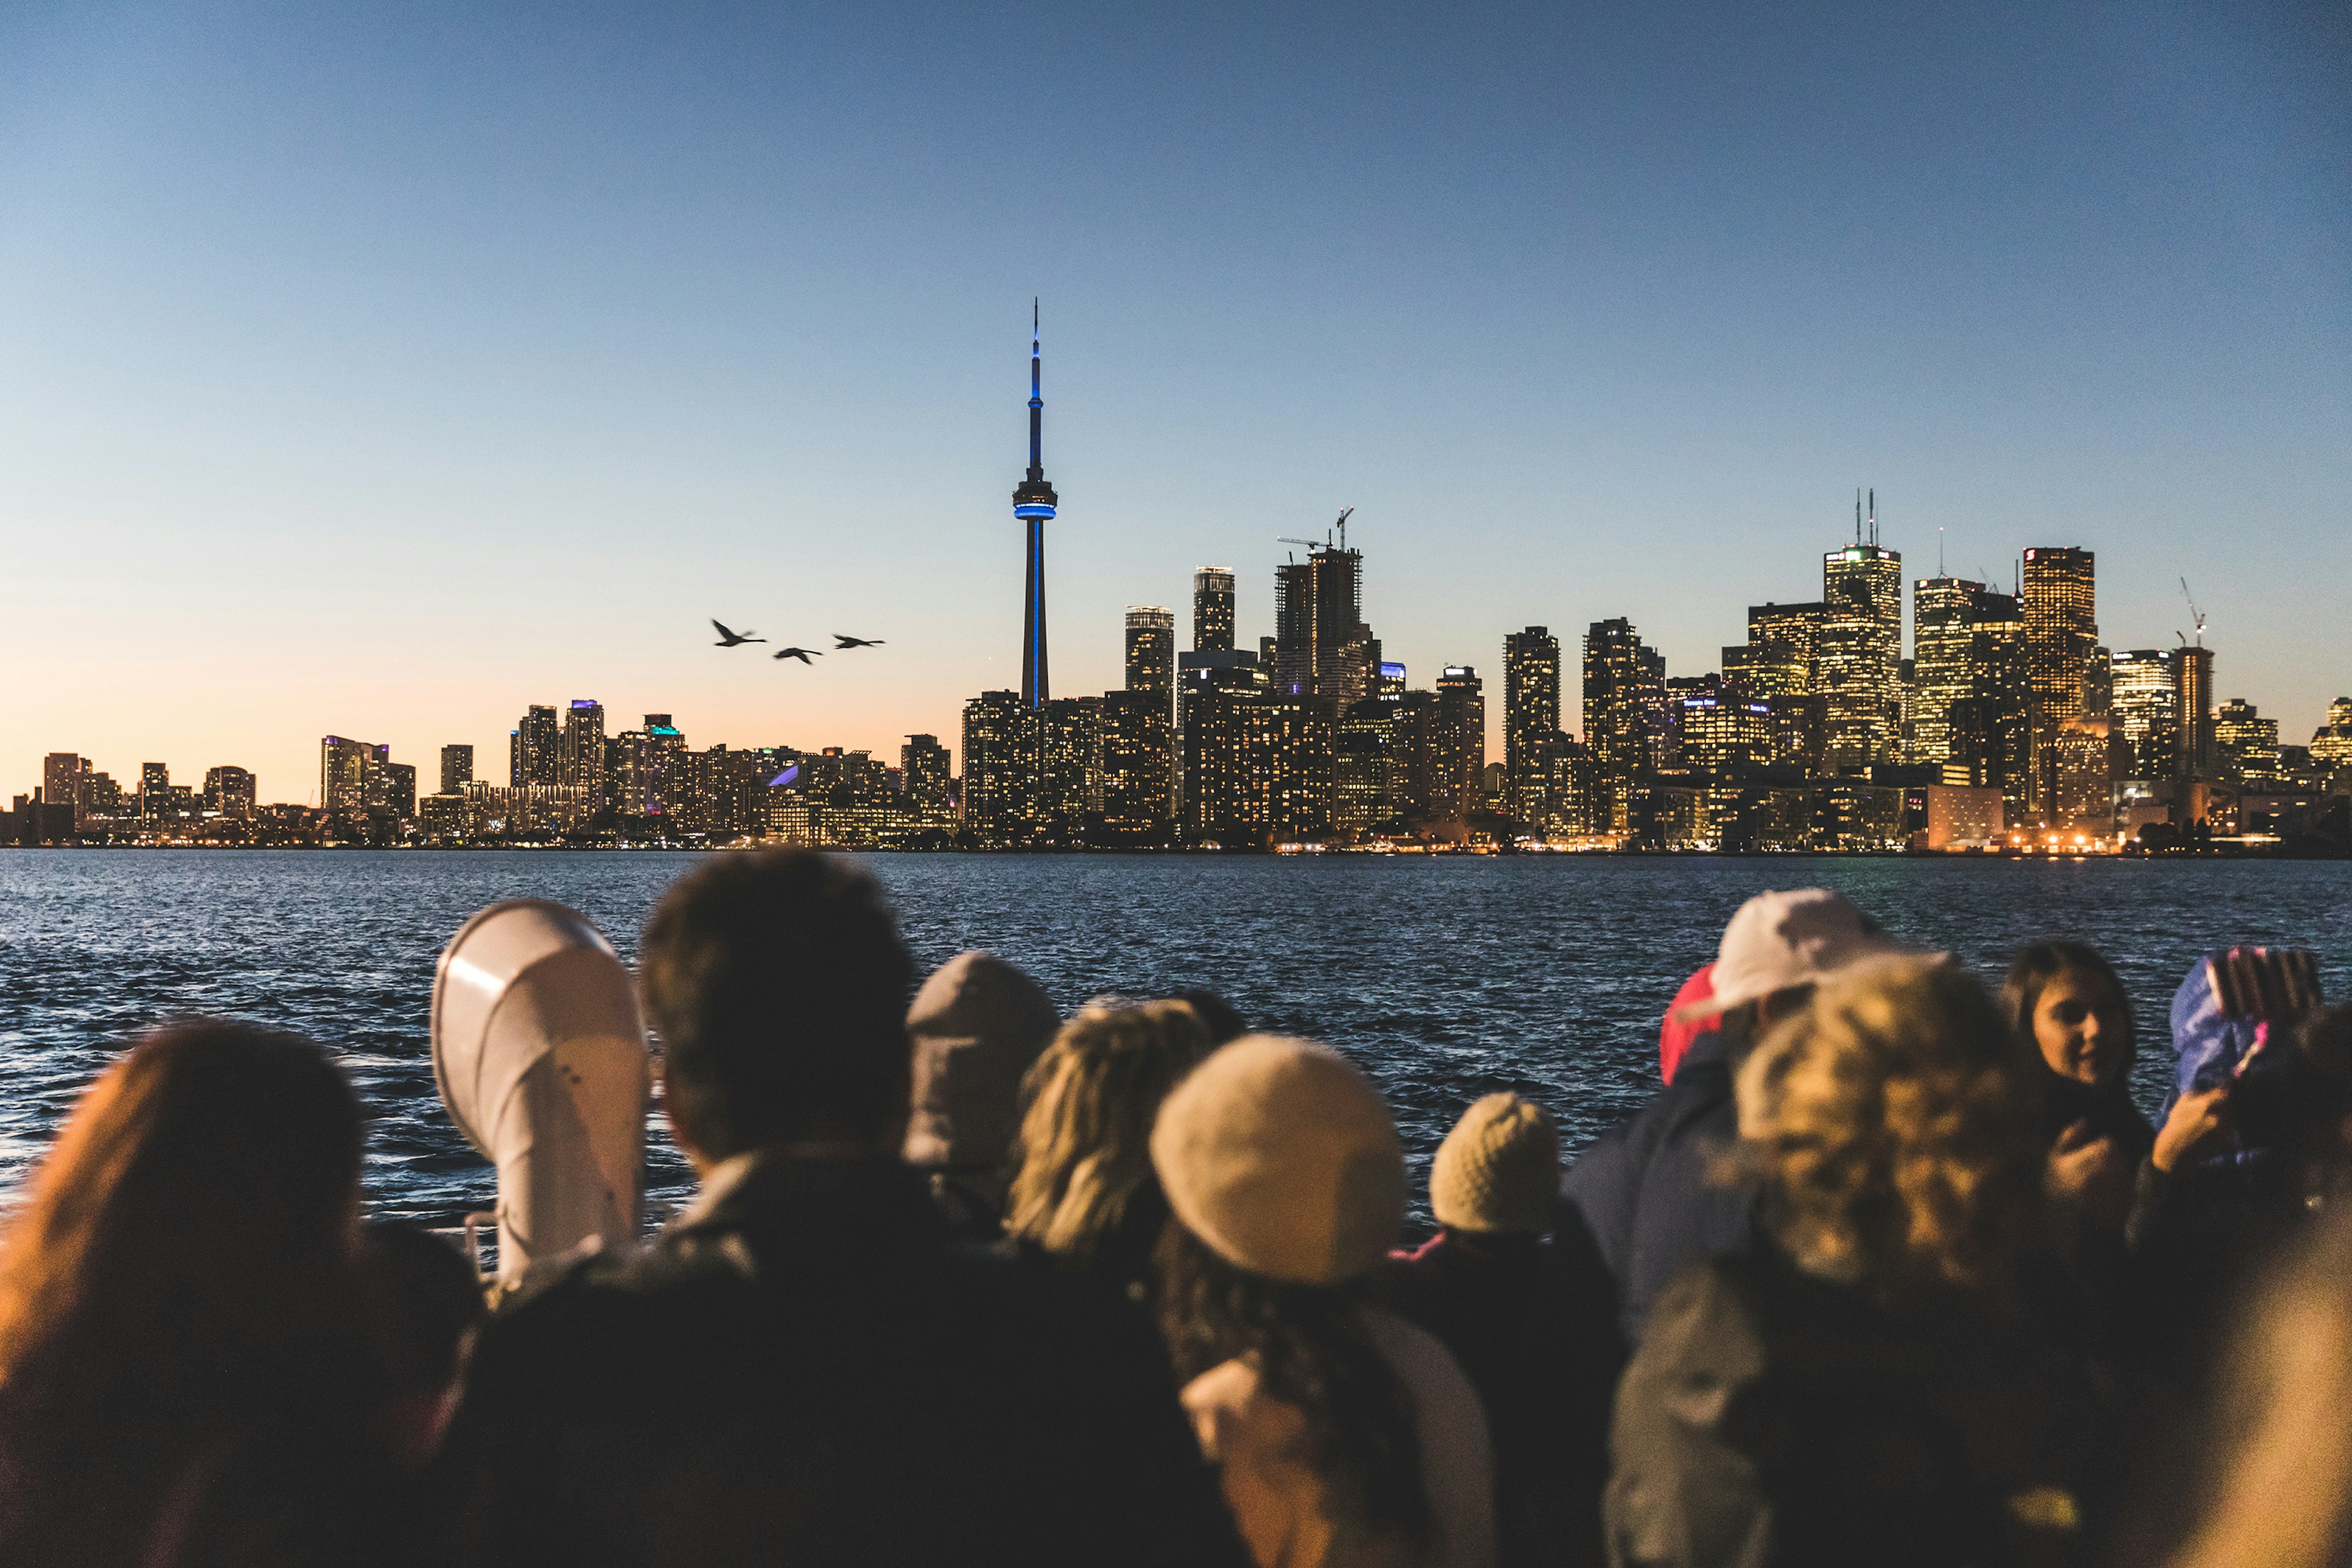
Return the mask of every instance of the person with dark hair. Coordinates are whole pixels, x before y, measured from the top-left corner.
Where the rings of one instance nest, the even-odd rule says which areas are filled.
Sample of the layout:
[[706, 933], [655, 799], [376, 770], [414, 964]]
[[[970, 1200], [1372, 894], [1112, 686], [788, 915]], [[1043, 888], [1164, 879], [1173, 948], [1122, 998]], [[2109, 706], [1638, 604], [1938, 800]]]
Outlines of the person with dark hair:
[[978, 1239], [992, 1240], [1001, 1234], [1011, 1146], [1020, 1121], [1022, 1079], [1061, 1026], [1058, 1013], [1042, 987], [1017, 967], [986, 952], [967, 952], [950, 959], [925, 981], [908, 1012], [908, 1026], [914, 1041], [912, 1112], [904, 1152], [908, 1162], [926, 1173], [935, 1198], [957, 1228]]
[[2082, 943], [2052, 940], [2028, 945], [2012, 961], [2000, 997], [2012, 1029], [2036, 1048], [2053, 1192], [2109, 1232], [2120, 1237], [2132, 1205], [2136, 1171], [2156, 1142], [2156, 1132], [2130, 1099], [2130, 1077], [2137, 1052], [2130, 1006], [2118, 976], [2100, 953]]
[[1207, 989], [1195, 987], [1176, 991], [1171, 999], [1191, 1005], [1206, 1033], [1208, 1044], [1212, 1048], [1222, 1046], [1249, 1032], [1249, 1026], [1239, 1012], [1219, 994]]
[[1485, 1408], [1495, 1455], [1499, 1565], [1504, 1568], [1598, 1563], [1603, 1560], [1599, 1503], [1608, 1472], [1607, 1439], [1612, 1395], [1625, 1358], [1611, 1288], [1597, 1255], [1550, 1237], [1559, 1171], [1559, 1140], [1549, 1112], [1522, 1096], [1490, 1093], [1469, 1107], [1436, 1152], [1430, 1177], [1430, 1204], [1441, 1229], [1421, 1248], [1392, 1256], [1372, 1278], [1373, 1296], [1436, 1336], [1458, 1361]]
[[665, 1047], [666, 1111], [703, 1183], [698, 1200], [643, 1253], [590, 1258], [494, 1319], [481, 1339], [447, 1456], [462, 1483], [460, 1559], [596, 1565], [993, 1562], [1043, 1564], [1239, 1563], [1244, 1557], [1147, 1327], [1087, 1289], [961, 1238], [903, 1159], [911, 1066], [906, 1012], [914, 971], [878, 886], [849, 860], [803, 851], [716, 856], [674, 885], [653, 915], [640, 948], [644, 992]]
[[1486, 1568], [1496, 1551], [1491, 1457], [1483, 1410], [1454, 1359], [1433, 1336], [1367, 1300], [1360, 1284], [1399, 1231], [1406, 1178], [1396, 1127], [1376, 1089], [1338, 1053], [1307, 1041], [1248, 1035], [1209, 1056], [1163, 1102], [1150, 1141], [1151, 1160], [1173, 1213], [1158, 1251], [1161, 1328], [1203, 1453], [1218, 1466], [1226, 1500], [1259, 1568]]
[[1745, 902], [1726, 927], [1717, 960], [1707, 972], [1707, 998], [1677, 1010], [1689, 1021], [1712, 1020], [1712, 1026], [1689, 1042], [1665, 1087], [1641, 1110], [1588, 1146], [1562, 1180], [1559, 1237], [1597, 1247], [1614, 1285], [1625, 1339], [1637, 1343], [1650, 1300], [1686, 1267], [1701, 1258], [1745, 1252], [1754, 1247], [1753, 1184], [1727, 1178], [1725, 1157], [1738, 1143], [1732, 1081], [1754, 1043], [1775, 1023], [1801, 1010], [1814, 984], [1846, 965], [1896, 947], [1876, 922], [1838, 892], [1811, 889], [1761, 893]]
[[1617, 1395], [1606, 1517], [1612, 1563], [1625, 1565], [2086, 1563], [2097, 1561], [2117, 1444], [2093, 1366], [2039, 1312], [2031, 1245], [2040, 1227], [2044, 1164], [2030, 1060], [1981, 985], [1943, 959], [1888, 955], [1823, 980], [1806, 1008], [1772, 1029], [1742, 1064], [1737, 1087], [1741, 1152], [1759, 1182], [1761, 1246], [1752, 1254], [1696, 1263], [1657, 1299]]
[[422, 1467], [436, 1454], [458, 1399], [473, 1342], [488, 1314], [483, 1282], [461, 1251], [440, 1237], [407, 1223], [377, 1219], [362, 1227], [359, 1262], [364, 1300], [375, 1330], [389, 1401], [391, 1437], [396, 1458], [405, 1466]]
[[107, 1565], [330, 1565], [383, 1561], [390, 1458], [380, 1437], [384, 1394], [355, 1269], [363, 1116], [344, 1078], [316, 1047], [295, 1037], [228, 1023], [188, 1022], [142, 1037], [85, 1093], [38, 1169], [0, 1245], [0, 1562]]

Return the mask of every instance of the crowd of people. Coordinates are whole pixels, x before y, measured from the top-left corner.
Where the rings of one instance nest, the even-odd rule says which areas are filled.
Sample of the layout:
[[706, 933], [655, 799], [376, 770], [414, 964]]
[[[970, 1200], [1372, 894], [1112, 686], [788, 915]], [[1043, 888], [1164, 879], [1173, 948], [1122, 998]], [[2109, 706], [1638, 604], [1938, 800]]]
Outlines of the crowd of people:
[[638, 984], [662, 1047], [662, 1112], [699, 1180], [697, 1200], [642, 1247], [574, 1258], [489, 1304], [471, 1261], [432, 1233], [362, 1218], [362, 1110], [330, 1056], [306, 1040], [220, 1021], [173, 1024], [132, 1043], [84, 1095], [0, 1236], [0, 1563], [194, 1564], [1255, 1564], [1257, 1568], [1528, 1568], [1539, 1564], [2336, 1564], [2352, 1543], [2352, 1007], [2323, 1004], [2310, 955], [2237, 946], [2199, 963], [2172, 1005], [2173, 1092], [2153, 1125], [2128, 1093], [2140, 1043], [2116, 970], [2090, 946], [2053, 941], [2019, 952], [1997, 994], [1948, 955], [1912, 951], [1834, 892], [1766, 892], [1742, 906], [1664, 1022], [1657, 1095], [1568, 1164], [1546, 1108], [1507, 1092], [1468, 1105], [1431, 1165], [1428, 1238], [1404, 1245], [1411, 1193], [1398, 1126], [1376, 1085], [1328, 1045], [1255, 1032], [1215, 995], [1097, 998], [1068, 1018], [1014, 965], [974, 952], [919, 979], [876, 882], [840, 858], [780, 852], [713, 858], [672, 887], [644, 931]]

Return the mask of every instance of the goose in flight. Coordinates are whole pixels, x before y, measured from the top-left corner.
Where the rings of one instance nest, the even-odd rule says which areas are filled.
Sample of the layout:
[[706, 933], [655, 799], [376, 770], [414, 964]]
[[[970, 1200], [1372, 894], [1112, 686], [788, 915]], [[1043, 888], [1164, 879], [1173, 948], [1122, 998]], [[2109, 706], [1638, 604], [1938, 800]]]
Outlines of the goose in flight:
[[796, 658], [804, 665], [810, 665], [812, 655], [822, 657], [823, 650], [811, 650], [795, 647], [788, 647], [774, 653], [772, 657], [777, 659]]
[[730, 647], [749, 643], [764, 642], [768, 639], [752, 635], [751, 628], [740, 633], [731, 630], [714, 618], [710, 623], [719, 635], [720, 640], [712, 646]]
[[859, 647], [868, 647], [884, 646], [884, 639], [867, 639], [839, 634], [833, 634], [836, 639], [836, 651]]

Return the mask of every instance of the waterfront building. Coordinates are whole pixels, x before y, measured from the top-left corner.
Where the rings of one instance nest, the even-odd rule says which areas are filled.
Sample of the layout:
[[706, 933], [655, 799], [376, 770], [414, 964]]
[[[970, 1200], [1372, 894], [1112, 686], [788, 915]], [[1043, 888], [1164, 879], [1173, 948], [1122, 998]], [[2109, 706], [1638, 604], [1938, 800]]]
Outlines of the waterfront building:
[[[1715, 690], [1685, 694], [1677, 699], [1677, 752], [1680, 765], [1722, 778], [1770, 763], [1774, 750], [1773, 711], [1770, 703], [1719, 688]], [[1815, 705], [1812, 710], [1818, 714], [1820, 699], [1797, 699]]]
[[702, 752], [687, 752], [677, 760], [680, 779], [674, 792], [678, 798], [673, 813], [682, 832], [701, 834], [720, 842], [759, 834], [764, 826], [769, 779], [778, 771], [766, 753], [754, 750], [732, 749], [721, 744]]
[[2268, 783], [2275, 778], [2279, 770], [2278, 721], [2260, 717], [2255, 706], [2235, 697], [2219, 707], [2213, 727], [2213, 742], [2218, 755], [2231, 762], [2238, 775], [2249, 784]]
[[[416, 773], [414, 764], [391, 763], [387, 756], [379, 759], [369, 770], [367, 805], [371, 811], [379, 811], [403, 821], [413, 819], [416, 813]], [[388, 747], [378, 749], [388, 753]]]
[[2055, 816], [2054, 773], [2044, 754], [2063, 721], [2084, 711], [2088, 665], [2098, 640], [2095, 610], [2094, 552], [2074, 547], [2039, 547], [2024, 551], [2021, 567], [2021, 599], [2030, 685], [2030, 766], [2036, 792], [2035, 805], [2044, 821]]
[[168, 767], [163, 763], [142, 763], [139, 799], [139, 816], [150, 822], [161, 821], [169, 814], [171, 807]]
[[1170, 704], [1159, 690], [1132, 689], [1103, 694], [1095, 726], [1095, 754], [1092, 765], [1094, 800], [1090, 815], [1099, 823], [1101, 837], [1111, 843], [1159, 843], [1166, 840], [1173, 825], [1174, 740]]
[[2212, 673], [2213, 650], [2197, 643], [2173, 648], [2176, 725], [2176, 748], [2172, 771], [2177, 779], [2206, 779], [2212, 773], [2215, 755]]
[[910, 734], [901, 749], [900, 764], [907, 809], [919, 824], [944, 827], [950, 819], [950, 755], [933, 734]]
[[1654, 764], [1653, 731], [1663, 747], [1667, 729], [1664, 713], [1664, 669], [1663, 658], [1641, 640], [1631, 622], [1622, 617], [1591, 624], [1584, 641], [1582, 679], [1584, 740], [1591, 756], [1592, 791], [1591, 816], [1594, 833], [1623, 835], [1633, 831], [1633, 785], [1637, 776]]
[[243, 767], [222, 765], [207, 770], [203, 788], [203, 809], [208, 816], [236, 820], [246, 820], [251, 818], [256, 802], [256, 780], [254, 774]]
[[65, 806], [71, 810], [76, 829], [89, 813], [85, 781], [91, 773], [90, 761], [72, 752], [50, 752], [44, 757], [39, 800], [50, 807]]
[[1969, 659], [1974, 621], [1970, 609], [1985, 584], [1973, 581], [1941, 575], [1915, 580], [1913, 600], [1913, 671], [1910, 684], [1912, 744], [1909, 756], [1916, 763], [1939, 766], [1952, 760], [1951, 709], [1970, 695]]
[[1372, 693], [1381, 660], [1381, 645], [1361, 616], [1361, 552], [1340, 544], [1312, 548], [1306, 561], [1289, 560], [1276, 567], [1276, 629], [1274, 639], [1273, 683], [1294, 695], [1323, 695], [1343, 708]]
[[1506, 637], [1504, 648], [1506, 686], [1505, 743], [1506, 795], [1508, 814], [1522, 823], [1533, 824], [1541, 814], [1541, 801], [1549, 783], [1543, 752], [1549, 740], [1560, 730], [1560, 653], [1559, 641], [1544, 626], [1532, 626]]
[[2006, 820], [2018, 825], [2032, 821], [2036, 799], [2031, 766], [2030, 727], [2031, 688], [2021, 609], [2018, 596], [1981, 589], [1970, 596], [1968, 696], [1950, 709], [1950, 751], [1944, 766], [1965, 768], [1970, 784], [2001, 789]]
[[1548, 738], [1540, 755], [1546, 781], [1539, 817], [1533, 825], [1541, 837], [1550, 841], [1578, 839], [1592, 835], [1592, 772], [1589, 752], [1571, 736], [1562, 731]]
[[1283, 690], [1253, 670], [1202, 670], [1190, 698], [1184, 756], [1186, 792], [1182, 826], [1187, 839], [1236, 847], [1297, 841], [1326, 833], [1331, 826], [1335, 707], [1329, 699]]
[[1463, 820], [1481, 809], [1486, 756], [1486, 722], [1481, 679], [1475, 666], [1444, 667], [1435, 688], [1435, 703], [1428, 742], [1431, 752], [1431, 816], [1442, 820]]
[[1384, 697], [1400, 697], [1406, 691], [1408, 684], [1407, 667], [1402, 663], [1384, 661], [1379, 665], [1374, 694]]
[[2111, 721], [2109, 717], [2077, 714], [2065, 720], [2051, 744], [2055, 812], [2050, 825], [2064, 830], [2105, 837], [2113, 833], [2116, 816]]
[[1817, 694], [1776, 694], [1765, 699], [1769, 737], [1766, 759], [1769, 765], [1796, 770], [1804, 778], [1819, 774], [1822, 768], [1827, 701]]
[[1239, 726], [1231, 710], [1234, 702], [1267, 689], [1271, 678], [1255, 655], [1244, 651], [1185, 654], [1180, 662], [1179, 720], [1180, 780], [1178, 818], [1180, 831], [1189, 840], [1215, 839], [1217, 825], [1237, 793], [1234, 773], [1238, 767]]
[[1359, 842], [1402, 817], [1399, 773], [1404, 770], [1397, 730], [1401, 705], [1393, 697], [1373, 696], [1352, 705], [1339, 715], [1334, 740], [1332, 826], [1335, 833], [1350, 842]]
[[474, 779], [474, 749], [471, 744], [454, 743], [442, 746], [440, 752], [440, 794], [455, 795], [461, 794], [465, 785]]
[[992, 847], [1025, 841], [1034, 812], [1034, 735], [1024, 718], [1027, 709], [1021, 692], [1002, 690], [983, 692], [965, 704], [961, 732], [963, 764], [961, 805], [964, 828], [981, 847]]
[[2104, 716], [2112, 712], [2112, 651], [2104, 645], [2094, 646], [2084, 676], [2084, 711], [2088, 714]]
[[1731, 649], [1726, 649], [1724, 672], [1728, 679], [1736, 674], [1752, 694], [1761, 697], [1811, 695], [1816, 689], [1816, 667], [1820, 633], [1829, 607], [1822, 602], [1783, 604], [1769, 603], [1748, 608], [1748, 642], [1735, 659]]
[[1823, 557], [1824, 606], [1816, 653], [1815, 689], [1826, 699], [1825, 767], [1833, 773], [1857, 773], [1897, 759], [1901, 707], [1899, 667], [1902, 643], [1901, 556], [1877, 543], [1874, 510], [1866, 542], [1860, 536], [1858, 508], [1857, 542], [1827, 552]]
[[1083, 830], [1085, 819], [1099, 808], [1099, 779], [1096, 772], [1097, 731], [1102, 699], [1091, 697], [1053, 700], [1031, 712], [1030, 721], [1034, 731], [1032, 753], [1036, 760], [1032, 830], [1064, 840], [1075, 839]]
[[1929, 785], [1927, 789], [1927, 847], [1931, 850], [1990, 847], [2002, 836], [2004, 822], [2002, 796], [1999, 786]]
[[510, 735], [509, 786], [558, 785], [562, 777], [561, 731], [555, 709], [551, 706], [531, 705]]
[[2178, 696], [2172, 648], [2126, 649], [2110, 655], [2110, 711], [2129, 778], [2143, 780], [2170, 779], [2178, 750]]
[[1174, 688], [1176, 649], [1172, 612], [1161, 606], [1129, 605], [1125, 616], [1125, 690], [1170, 696]]
[[377, 776], [379, 769], [388, 762], [389, 746], [330, 735], [321, 739], [319, 806], [331, 815], [357, 815], [364, 812], [371, 803], [371, 795], [382, 795], [383, 786]]
[[601, 800], [611, 793], [607, 781], [607, 751], [604, 709], [595, 700], [572, 700], [565, 712], [560, 744], [558, 783], [580, 790], [587, 799]]
[[1024, 479], [1013, 493], [1014, 517], [1025, 525], [1027, 555], [1023, 653], [1023, 704], [1034, 711], [1050, 700], [1044, 545], [1044, 525], [1056, 515], [1058, 496], [1045, 477], [1042, 462], [1042, 432], [1041, 351], [1036, 301], [1033, 300], [1033, 347], [1029, 421], [1029, 462]]
[[1232, 568], [1213, 565], [1197, 568], [1193, 577], [1193, 651], [1198, 652], [1232, 652], [1235, 646], [1235, 577]]
[[2333, 770], [2352, 762], [2352, 698], [2338, 697], [2328, 707], [2326, 722], [2315, 731], [2307, 750], [2310, 760], [2316, 769]]

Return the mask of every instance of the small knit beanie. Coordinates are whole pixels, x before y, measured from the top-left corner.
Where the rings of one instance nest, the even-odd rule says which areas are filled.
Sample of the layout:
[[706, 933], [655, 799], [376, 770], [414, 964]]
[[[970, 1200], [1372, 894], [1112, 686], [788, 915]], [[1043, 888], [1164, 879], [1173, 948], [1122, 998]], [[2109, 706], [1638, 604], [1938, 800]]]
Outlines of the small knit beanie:
[[1429, 1181], [1433, 1213], [1441, 1225], [1463, 1231], [1544, 1233], [1550, 1230], [1559, 1179], [1559, 1142], [1553, 1119], [1544, 1108], [1515, 1093], [1496, 1092], [1473, 1103], [1439, 1146]]
[[902, 1157], [921, 1166], [992, 1166], [1005, 1158], [1020, 1120], [1019, 1089], [1024, 1074], [1052, 1039], [1061, 1022], [1051, 1000], [1036, 982], [1011, 963], [977, 950], [954, 956], [926, 980], [910, 1007], [907, 1024], [913, 1046], [910, 1121]]
[[1150, 1142], [1152, 1163], [1173, 1213], [1204, 1245], [1238, 1268], [1288, 1283], [1330, 1287], [1363, 1274], [1383, 1257], [1402, 1226], [1406, 1184], [1402, 1148], [1393, 1120], [1375, 1087], [1338, 1052], [1309, 1041], [1254, 1034], [1214, 1051], [1171, 1092], [1159, 1112]]

